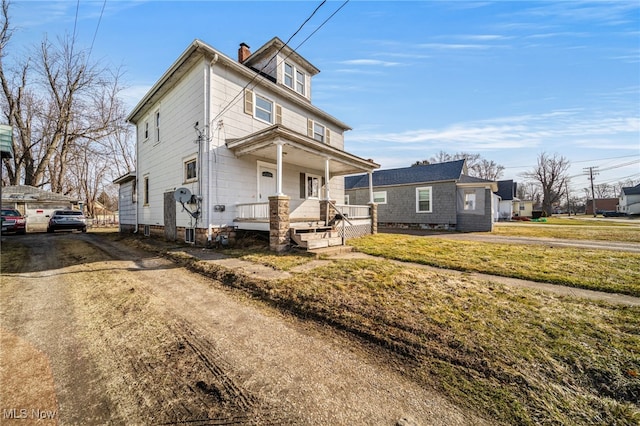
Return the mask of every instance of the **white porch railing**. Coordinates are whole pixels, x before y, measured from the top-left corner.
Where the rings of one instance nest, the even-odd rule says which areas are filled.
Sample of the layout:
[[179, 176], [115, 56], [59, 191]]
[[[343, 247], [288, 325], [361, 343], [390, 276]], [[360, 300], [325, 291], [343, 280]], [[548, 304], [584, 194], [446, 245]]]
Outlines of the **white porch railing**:
[[239, 219], [267, 220], [269, 219], [269, 203], [268, 202], [264, 203], [254, 203], [236, 204], [236, 218]]
[[354, 219], [369, 218], [370, 216], [370, 206], [366, 205], [345, 205], [337, 204], [336, 206], [346, 217], [350, 219]]

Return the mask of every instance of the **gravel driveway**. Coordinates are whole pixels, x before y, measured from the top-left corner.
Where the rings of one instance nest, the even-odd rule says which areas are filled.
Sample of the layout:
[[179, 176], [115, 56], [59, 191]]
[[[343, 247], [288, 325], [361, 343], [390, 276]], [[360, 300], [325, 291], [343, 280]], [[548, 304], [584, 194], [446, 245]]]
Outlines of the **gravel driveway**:
[[[39, 412], [53, 412], [59, 424], [125, 423], [130, 424], [350, 424], [392, 425], [397, 424], [454, 425], [486, 424], [483, 420], [457, 408], [437, 394], [410, 381], [402, 373], [404, 366], [390, 361], [382, 352], [322, 326], [286, 316], [244, 295], [162, 259], [88, 234], [29, 234], [18, 241], [28, 247], [29, 260], [24, 270], [2, 275], [0, 315], [3, 347], [1, 357], [2, 390], [0, 404], [3, 425], [25, 409], [30, 420]], [[41, 371], [35, 385], [25, 388], [26, 380], [32, 380], [36, 371]]]

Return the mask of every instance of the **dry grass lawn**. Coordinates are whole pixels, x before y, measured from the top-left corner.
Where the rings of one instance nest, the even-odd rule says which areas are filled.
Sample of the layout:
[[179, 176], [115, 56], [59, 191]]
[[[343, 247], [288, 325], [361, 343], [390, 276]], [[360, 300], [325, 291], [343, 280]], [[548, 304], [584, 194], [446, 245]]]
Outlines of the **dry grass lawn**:
[[470, 271], [558, 284], [582, 288], [640, 296], [640, 254], [616, 251], [575, 248], [551, 247], [540, 245], [530, 245], [463, 241], [432, 237], [428, 238], [395, 234], [377, 234], [349, 241], [350, 245], [365, 253], [387, 258], [464, 271]]

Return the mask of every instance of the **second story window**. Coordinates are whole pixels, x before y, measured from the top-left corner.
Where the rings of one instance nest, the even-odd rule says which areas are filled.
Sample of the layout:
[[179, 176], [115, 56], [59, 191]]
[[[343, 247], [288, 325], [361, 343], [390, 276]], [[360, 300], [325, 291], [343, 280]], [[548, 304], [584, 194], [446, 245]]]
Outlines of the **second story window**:
[[156, 142], [159, 142], [160, 140], [160, 112], [158, 111], [156, 111], [155, 116], [155, 126], [156, 138]]
[[313, 138], [321, 142], [324, 142], [325, 136], [325, 128], [323, 125], [319, 124], [316, 122], [314, 122], [313, 129]]
[[144, 138], [146, 141], [149, 137], [149, 122], [147, 121], [145, 121], [144, 126]]
[[265, 121], [269, 123], [273, 123], [273, 113], [274, 105], [272, 101], [260, 95], [256, 94], [255, 97], [255, 108], [254, 113], [255, 117], [261, 120]]

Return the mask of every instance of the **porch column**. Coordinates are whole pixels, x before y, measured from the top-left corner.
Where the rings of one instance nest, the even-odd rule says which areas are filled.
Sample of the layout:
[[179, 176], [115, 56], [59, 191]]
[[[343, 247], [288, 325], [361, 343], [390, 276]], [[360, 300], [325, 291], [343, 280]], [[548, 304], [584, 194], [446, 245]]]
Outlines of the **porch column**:
[[269, 197], [269, 217], [270, 221], [269, 230], [269, 246], [271, 251], [282, 252], [286, 250], [290, 244], [290, 236], [289, 232], [290, 228], [290, 220], [289, 211], [290, 197], [284, 195], [280, 196], [276, 195]]
[[377, 224], [378, 218], [378, 214], [377, 209], [378, 205], [375, 203], [369, 203], [370, 208], [371, 226], [371, 234], [377, 234], [378, 230], [378, 226]]
[[369, 184], [369, 203], [372, 204], [374, 203], [373, 184], [372, 179], [373, 172], [371, 171], [368, 172]]
[[284, 144], [280, 139], [276, 143], [277, 152], [276, 159], [277, 164], [276, 183], [276, 196], [282, 196], [286, 195], [282, 192], [282, 174], [283, 144]]
[[328, 156], [326, 159], [325, 157], [325, 198], [326, 200], [330, 200], [330, 191], [329, 186], [330, 172], [329, 168], [330, 164]]

